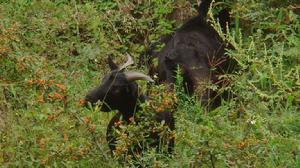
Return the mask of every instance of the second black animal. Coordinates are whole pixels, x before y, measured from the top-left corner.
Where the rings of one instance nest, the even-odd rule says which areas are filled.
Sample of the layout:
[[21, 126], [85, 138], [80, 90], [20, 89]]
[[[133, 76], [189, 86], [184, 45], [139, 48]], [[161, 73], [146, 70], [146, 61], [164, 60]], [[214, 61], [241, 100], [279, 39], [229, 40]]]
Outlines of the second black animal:
[[[190, 19], [172, 34], [161, 39], [160, 41], [166, 45], [159, 51], [155, 51], [155, 47], [150, 48], [150, 50], [145, 52], [145, 54], [141, 56], [141, 60], [145, 59], [145, 55], [149, 54], [147, 63], [151, 65], [151, 58], [158, 57], [157, 75], [160, 83], [174, 84], [176, 81], [177, 68], [179, 67], [182, 73], [183, 81], [186, 91], [190, 95], [196, 93], [202, 104], [208, 107], [217, 107], [220, 103], [221, 99], [218, 92], [209, 88], [209, 84], [214, 84], [221, 88], [223, 84], [227, 83], [219, 79], [219, 76], [231, 71], [234, 60], [232, 60], [225, 55], [226, 46], [227, 44], [221, 38], [216, 30], [206, 21], [206, 16], [212, 0], [203, 0], [198, 9], [198, 15]], [[224, 32], [226, 28], [226, 24], [229, 24], [229, 14], [228, 9], [223, 9], [216, 18], [218, 18]], [[150, 75], [154, 74], [150, 68], [151, 71]]]

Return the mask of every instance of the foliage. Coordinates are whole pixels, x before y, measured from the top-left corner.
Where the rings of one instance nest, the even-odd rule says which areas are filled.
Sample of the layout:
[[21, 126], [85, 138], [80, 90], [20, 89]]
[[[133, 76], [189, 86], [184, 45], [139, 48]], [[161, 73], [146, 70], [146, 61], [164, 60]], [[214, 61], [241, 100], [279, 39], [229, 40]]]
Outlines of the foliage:
[[[115, 123], [115, 127], [118, 127], [118, 129], [114, 129], [114, 134], [117, 138], [116, 150], [113, 156], [120, 161], [121, 164], [123, 160], [136, 166], [140, 165], [144, 167], [150, 167], [154, 161], [144, 160], [143, 156], [148, 155], [152, 152], [156, 151], [157, 153], [153, 156], [157, 159], [163, 159], [167, 158], [168, 154], [168, 150], [169, 140], [175, 137], [175, 131], [172, 130], [167, 126], [165, 121], [157, 122], [156, 118], [158, 118], [159, 113], [167, 112], [174, 113], [176, 109], [177, 103], [177, 99], [175, 94], [171, 91], [167, 90], [166, 86], [162, 85], [157, 86], [153, 85], [149, 90], [149, 99], [145, 102], [141, 104], [141, 110], [135, 112], [134, 116], [129, 119], [132, 123], [126, 123], [126, 121], [121, 120]], [[158, 144], [158, 148], [153, 147], [157, 142], [153, 139], [158, 135], [160, 136]], [[143, 149], [142, 153], [136, 149]]]
[[[105, 138], [106, 126], [114, 113], [103, 113], [96, 109], [81, 108], [82, 99], [89, 89], [98, 84], [101, 78], [108, 70], [105, 60], [108, 55], [115, 55], [122, 62], [125, 52], [131, 53], [135, 58], [152, 42], [156, 41], [161, 35], [171, 33], [178, 24], [172, 17], [175, 11], [194, 5], [187, 1], [169, 1], [165, 0], [151, 1], [141, 0], [109, 1], [105, 0], [95, 1], [41, 1], [14, 0], [10, 1], [1, 1], [0, 7], [0, 165], [7, 167], [38, 167], [42, 166], [61, 167], [119, 167], [124, 165], [111, 157]], [[180, 87], [176, 88], [177, 108], [170, 106], [176, 116], [176, 145], [174, 154], [170, 157], [154, 150], [145, 151], [139, 159], [128, 161], [127, 166], [132, 166], [138, 163], [155, 167], [300, 167], [300, 161], [300, 73], [300, 49], [300, 27], [299, 16], [293, 13], [290, 7], [299, 5], [296, 0], [283, 1], [271, 0], [257, 1], [237, 0], [213, 4], [210, 14], [214, 13], [225, 4], [232, 8], [231, 16], [233, 20], [229, 31], [225, 35], [211, 16], [209, 20], [224, 39], [234, 47], [226, 54], [238, 62], [237, 72], [219, 77], [229, 80], [230, 84], [220, 90], [229, 90], [234, 94], [230, 100], [224, 99], [221, 106], [209, 113], [199, 106], [198, 101], [184, 94]], [[167, 95], [153, 100], [153, 107], [158, 111], [161, 102], [166, 101]], [[134, 131], [139, 128], [132, 126], [123, 130]], [[178, 75], [178, 86], [182, 79]], [[145, 89], [145, 83], [138, 83]], [[164, 93], [157, 85], [157, 91]], [[149, 111], [146, 103], [144, 111]]]

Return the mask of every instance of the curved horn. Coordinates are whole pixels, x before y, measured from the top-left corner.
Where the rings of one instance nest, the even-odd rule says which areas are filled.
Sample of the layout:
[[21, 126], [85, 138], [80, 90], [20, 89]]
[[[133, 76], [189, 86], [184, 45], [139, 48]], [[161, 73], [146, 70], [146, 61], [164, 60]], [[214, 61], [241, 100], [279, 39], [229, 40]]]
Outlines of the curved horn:
[[121, 66], [120, 66], [119, 70], [122, 70], [128, 66], [133, 64], [134, 62], [132, 57], [127, 53], [126, 52], [127, 58], [127, 62]]
[[149, 76], [139, 72], [126, 72], [124, 73], [127, 79], [127, 80], [132, 81], [139, 80], [143, 80], [151, 82], [154, 82], [154, 80], [150, 77]]

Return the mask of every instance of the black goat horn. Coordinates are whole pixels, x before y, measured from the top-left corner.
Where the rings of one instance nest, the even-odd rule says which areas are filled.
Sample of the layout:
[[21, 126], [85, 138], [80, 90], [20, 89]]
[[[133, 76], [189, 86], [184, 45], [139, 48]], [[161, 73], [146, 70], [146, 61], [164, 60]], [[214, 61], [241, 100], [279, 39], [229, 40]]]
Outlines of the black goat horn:
[[154, 82], [154, 80], [150, 77], [149, 76], [139, 72], [126, 72], [124, 73], [127, 79], [127, 80], [132, 81], [139, 80], [143, 80], [151, 82]]
[[127, 67], [128, 66], [133, 64], [134, 62], [132, 57], [127, 53], [126, 52], [127, 58], [127, 62], [124, 64], [119, 68], [120, 71]]

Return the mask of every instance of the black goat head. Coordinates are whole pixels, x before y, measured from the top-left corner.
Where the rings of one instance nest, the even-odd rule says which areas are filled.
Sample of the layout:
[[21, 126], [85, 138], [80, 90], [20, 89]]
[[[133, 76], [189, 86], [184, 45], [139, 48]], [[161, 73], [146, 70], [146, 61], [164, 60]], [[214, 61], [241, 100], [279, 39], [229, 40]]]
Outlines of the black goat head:
[[134, 81], [139, 80], [154, 81], [150, 77], [142, 73], [138, 72], [124, 72], [124, 69], [128, 66], [134, 63], [131, 56], [127, 55], [128, 59], [126, 63], [119, 67], [113, 61], [111, 57], [108, 57], [108, 63], [111, 70], [110, 74], [104, 76], [101, 83], [99, 87], [95, 88], [86, 95], [85, 100], [93, 105], [94, 105], [98, 102], [96, 101], [100, 101], [104, 104], [101, 107], [101, 111], [108, 112], [116, 109], [124, 113], [128, 112], [132, 113], [136, 105], [138, 98], [138, 86]]

